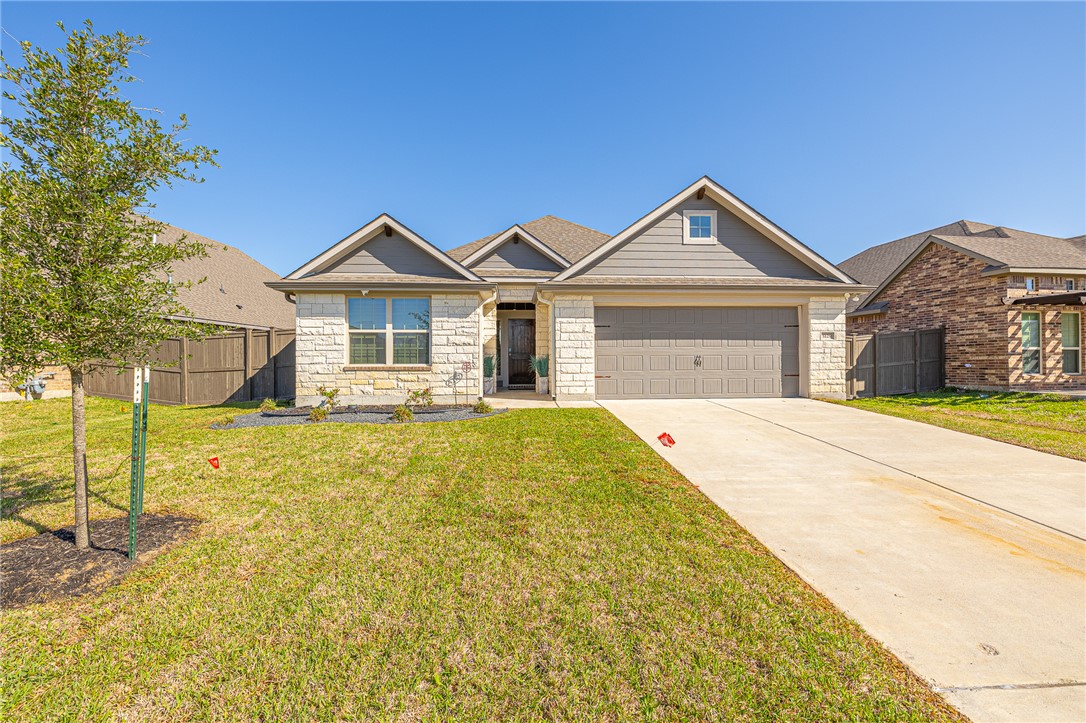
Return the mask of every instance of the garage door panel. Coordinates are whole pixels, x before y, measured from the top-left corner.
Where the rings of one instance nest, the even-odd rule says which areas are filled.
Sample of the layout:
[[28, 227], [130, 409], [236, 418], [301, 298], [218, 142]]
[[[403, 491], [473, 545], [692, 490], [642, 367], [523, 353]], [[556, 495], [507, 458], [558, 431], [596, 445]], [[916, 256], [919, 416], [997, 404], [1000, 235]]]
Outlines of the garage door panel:
[[798, 314], [796, 308], [684, 307], [598, 307], [597, 312], [596, 370], [598, 375], [596, 393], [598, 398], [741, 397], [795, 396], [799, 393]]

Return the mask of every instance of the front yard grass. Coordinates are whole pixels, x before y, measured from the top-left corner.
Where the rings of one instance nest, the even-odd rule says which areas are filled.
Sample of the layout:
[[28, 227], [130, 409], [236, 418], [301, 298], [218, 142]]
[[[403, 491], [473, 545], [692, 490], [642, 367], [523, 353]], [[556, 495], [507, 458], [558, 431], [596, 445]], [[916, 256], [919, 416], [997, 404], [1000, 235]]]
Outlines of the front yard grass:
[[[3, 611], [0, 719], [533, 719], [962, 720], [937, 695], [789, 570], [603, 409], [527, 410], [469, 422], [402, 426], [333, 424], [214, 431], [207, 426], [230, 409], [151, 407], [145, 511], [203, 518], [197, 537], [155, 558], [101, 595]], [[71, 523], [69, 402], [0, 404], [4, 473], [2, 539], [7, 541]], [[127, 503], [128, 405], [92, 398], [89, 408], [93, 518], [123, 514]]]
[[1086, 460], [1086, 401], [1053, 394], [996, 393], [945, 390], [937, 392], [851, 400], [836, 402], [849, 406], [918, 421], [1076, 459]]

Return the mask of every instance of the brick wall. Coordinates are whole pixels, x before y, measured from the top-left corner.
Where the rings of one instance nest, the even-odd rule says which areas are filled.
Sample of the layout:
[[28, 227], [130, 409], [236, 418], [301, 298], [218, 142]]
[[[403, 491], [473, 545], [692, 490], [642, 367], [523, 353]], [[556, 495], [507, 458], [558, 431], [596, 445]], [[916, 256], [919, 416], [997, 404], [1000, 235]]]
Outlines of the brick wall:
[[[1045, 359], [1061, 358], [1060, 369], [1038, 377], [1022, 377], [1021, 372], [1021, 308], [1006, 306], [1001, 299], [1025, 294], [1024, 279], [1006, 276], [983, 276], [988, 264], [938, 244], [931, 244], [872, 301], [889, 302], [886, 313], [849, 318], [846, 325], [849, 334], [919, 330], [943, 327], [946, 335], [946, 383], [951, 386], [986, 389], [1086, 389], [1082, 378], [1063, 374], [1058, 311], [1053, 311], [1043, 325]], [[1040, 293], [1053, 293], [1064, 290], [1052, 277], [1043, 277]]]
[[[71, 379], [67, 367], [50, 365], [43, 368], [39, 374], [53, 374], [53, 378], [46, 379], [45, 390], [43, 394], [36, 398], [46, 399], [71, 396]], [[25, 396], [15, 388], [26, 380], [6, 380], [0, 379], [0, 402], [25, 400]]]

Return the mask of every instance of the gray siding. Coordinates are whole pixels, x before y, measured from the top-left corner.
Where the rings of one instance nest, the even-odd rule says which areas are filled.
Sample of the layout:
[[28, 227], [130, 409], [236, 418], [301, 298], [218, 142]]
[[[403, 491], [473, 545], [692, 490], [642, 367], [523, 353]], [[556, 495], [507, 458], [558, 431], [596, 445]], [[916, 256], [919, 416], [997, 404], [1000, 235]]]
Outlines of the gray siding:
[[327, 268], [325, 272], [372, 274], [408, 274], [446, 278], [461, 279], [461, 275], [424, 251], [397, 233], [389, 237], [382, 233], [367, 242], [350, 254]]
[[561, 270], [560, 266], [523, 241], [516, 243], [511, 240], [504, 243], [495, 251], [474, 265], [473, 269], [479, 270], [492, 269], [517, 269], [536, 270], [548, 272], [556, 272]]
[[[585, 272], [591, 274], [622, 276], [705, 276], [728, 277], [780, 277], [814, 279], [825, 278], [711, 199], [690, 199], [657, 223], [636, 236]], [[717, 210], [717, 243], [713, 245], [683, 245], [683, 211], [688, 209]]]

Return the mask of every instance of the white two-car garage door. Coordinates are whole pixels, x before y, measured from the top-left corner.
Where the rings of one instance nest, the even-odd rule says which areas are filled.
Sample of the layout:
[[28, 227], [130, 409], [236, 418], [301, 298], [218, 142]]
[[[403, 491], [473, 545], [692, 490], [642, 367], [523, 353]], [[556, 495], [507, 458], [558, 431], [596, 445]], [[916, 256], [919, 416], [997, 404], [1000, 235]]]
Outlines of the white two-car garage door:
[[601, 399], [641, 398], [706, 398], [799, 396], [798, 315], [796, 307], [597, 307], [595, 314], [595, 356], [596, 398]]

